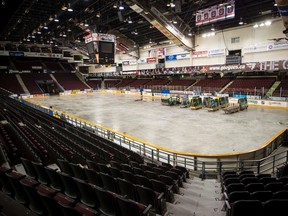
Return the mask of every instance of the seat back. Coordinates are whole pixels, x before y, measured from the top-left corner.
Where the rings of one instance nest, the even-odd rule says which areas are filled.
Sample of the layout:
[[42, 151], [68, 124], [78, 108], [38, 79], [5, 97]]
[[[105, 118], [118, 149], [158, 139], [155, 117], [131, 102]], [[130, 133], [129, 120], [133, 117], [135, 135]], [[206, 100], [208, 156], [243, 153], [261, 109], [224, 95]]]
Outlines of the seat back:
[[268, 190], [272, 191], [274, 193], [281, 190], [284, 190], [284, 184], [281, 182], [272, 182], [270, 183], [269, 183], [265, 185], [265, 189]]
[[109, 169], [112, 177], [113, 176], [115, 178], [122, 178], [122, 175], [119, 169], [114, 167], [109, 167]]
[[36, 178], [38, 177], [36, 172], [33, 166], [31, 161], [25, 158], [21, 158], [23, 157], [20, 158], [25, 171], [27, 176], [34, 179], [38, 179]]
[[67, 174], [62, 172], [60, 172], [58, 173], [61, 179], [62, 183], [64, 187], [64, 194], [73, 199], [75, 199], [79, 197], [79, 192], [76, 183], [75, 183], [73, 178]]
[[252, 216], [259, 215], [259, 216], [264, 214], [264, 210], [262, 204], [259, 200], [241, 200], [234, 202], [233, 206], [232, 204], [231, 216]]
[[266, 216], [271, 215], [283, 216], [287, 216], [287, 213], [288, 199], [283, 200], [281, 199], [272, 199], [263, 203], [263, 205], [265, 213]]
[[128, 199], [135, 200], [135, 201], [137, 200], [136, 189], [134, 185], [130, 182], [124, 179], [118, 178], [116, 179], [119, 190], [119, 193], [123, 196], [124, 196]]
[[116, 181], [113, 177], [107, 174], [103, 173], [100, 172], [99, 174], [102, 181], [105, 189], [115, 193], [118, 193], [118, 189]]
[[52, 169], [48, 167], [43, 168], [45, 169], [49, 178], [50, 185], [49, 186], [55, 190], [58, 191], [62, 191], [64, 188], [63, 184], [60, 177], [57, 172], [57, 171]]
[[29, 201], [28, 200], [30, 210], [37, 214], [41, 215], [42, 214], [45, 212], [45, 208], [37, 192], [36, 185], [37, 187], [40, 183], [32, 179], [26, 178], [24, 178], [20, 180], [20, 182], [23, 187], [27, 197]]
[[245, 186], [246, 190], [250, 192], [251, 193], [257, 191], [261, 191], [265, 190], [264, 184], [262, 183], [250, 183], [246, 185]]
[[73, 172], [68, 161], [60, 159], [57, 159], [57, 163], [62, 173], [65, 173], [71, 176], [73, 176]]
[[81, 202], [89, 207], [95, 208], [96, 204], [94, 196], [95, 194], [92, 189], [92, 186], [85, 182], [85, 181], [75, 178], [74, 179], [74, 180], [78, 188], [79, 193]]
[[256, 200], [260, 200], [258, 201], [264, 202], [273, 198], [273, 193], [270, 191], [263, 190], [261, 191], [256, 191], [251, 193], [250, 195], [251, 199]]
[[134, 184], [137, 184], [138, 183], [137, 179], [134, 175], [133, 173], [123, 170], [121, 170], [122, 175], [124, 179]]
[[153, 189], [153, 186], [149, 179], [146, 177], [141, 175], [137, 175], [136, 173], [135, 177], [137, 178], [137, 181], [139, 185], [143, 185], [143, 186], [148, 188]]
[[85, 173], [87, 177], [88, 182], [94, 185], [101, 187], [103, 187], [103, 183], [100, 177], [98, 172], [92, 169], [90, 169], [84, 168]]
[[144, 205], [131, 200], [125, 198], [120, 196], [117, 196], [116, 199], [116, 205], [119, 210], [119, 216], [144, 216], [149, 214], [149, 210], [151, 207], [152, 206], [148, 206], [148, 207]]
[[36, 171], [38, 179], [37, 179], [41, 184], [45, 184], [46, 185], [50, 184], [49, 177], [45, 169], [43, 164], [35, 162], [32, 162], [32, 166], [33, 166], [35, 171]]
[[102, 214], [111, 216], [115, 216], [117, 215], [117, 211], [115, 205], [115, 195], [112, 193], [106, 190], [96, 186], [94, 188], [93, 186], [96, 196], [97, 200], [97, 208]]
[[87, 181], [87, 177], [82, 167], [80, 167], [80, 165], [72, 163], [70, 163], [70, 166], [72, 170], [73, 174], [73, 176], [77, 178], [85, 181], [86, 179]]

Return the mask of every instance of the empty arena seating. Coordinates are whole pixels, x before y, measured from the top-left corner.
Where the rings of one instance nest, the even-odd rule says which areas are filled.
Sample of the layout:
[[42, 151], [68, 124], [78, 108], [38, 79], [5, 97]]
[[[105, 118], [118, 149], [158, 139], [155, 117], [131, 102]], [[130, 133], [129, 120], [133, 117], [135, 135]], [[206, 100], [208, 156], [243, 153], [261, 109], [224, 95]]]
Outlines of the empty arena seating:
[[131, 83], [135, 80], [133, 79], [122, 79], [119, 83], [115, 85], [115, 87], [120, 88], [122, 88], [129, 87], [130, 83]]
[[180, 86], [187, 87], [193, 84], [196, 80], [184, 80], [180, 79], [178, 80], [174, 79], [166, 85], [171, 86]]
[[60, 85], [66, 90], [74, 90], [87, 89], [88, 87], [77, 77], [75, 73], [55, 73], [54, 76]]
[[120, 79], [114, 80], [116, 79], [112, 80], [111, 79], [109, 80], [110, 79], [105, 79], [104, 81], [104, 85], [106, 89], [112, 88], [116, 88], [116, 86], [122, 81]]
[[[0, 140], [8, 139], [11, 135], [11, 140], [17, 138], [14, 144], [20, 150], [14, 156], [9, 158], [9, 162], [20, 160], [24, 168], [26, 175], [21, 174], [12, 169], [0, 168], [0, 183], [1, 191], [24, 205], [37, 215], [54, 210], [47, 208], [53, 206], [61, 211], [70, 211], [70, 214], [78, 214], [95, 215], [99, 212], [103, 213], [112, 212], [117, 216], [127, 215], [146, 215], [150, 211], [164, 216], [166, 210], [166, 201], [173, 202], [173, 193], [179, 193], [179, 188], [184, 187], [182, 183], [186, 178], [188, 170], [183, 167], [174, 167], [168, 164], [158, 165], [144, 162], [143, 158], [138, 154], [113, 143], [107, 140], [80, 128], [76, 128], [63, 120], [54, 118], [17, 101], [1, 95], [0, 111], [0, 119], [8, 122], [1, 126]], [[60, 169], [56, 171], [46, 166], [52, 163], [57, 164]], [[14, 132], [10, 133], [3, 129], [7, 126]], [[131, 200], [125, 197], [129, 192]], [[4, 148], [6, 154], [14, 153], [8, 151]], [[151, 179], [151, 173], [155, 175], [155, 179]], [[5, 109], [5, 115], [1, 112]], [[149, 174], [144, 171], [149, 170]], [[110, 204], [115, 202], [115, 206]]]
[[222, 174], [221, 179], [223, 190], [224, 192], [225, 206], [224, 206], [227, 211], [227, 214], [231, 216], [244, 215], [285, 215], [282, 211], [288, 207], [284, 208], [284, 205], [287, 205], [288, 199], [288, 190], [287, 177], [276, 178], [271, 176], [271, 174], [254, 174], [253, 171], [238, 172], [232, 171], [227, 171]]
[[133, 82], [129, 83], [129, 87], [134, 88], [138, 88], [143, 87], [146, 83], [150, 81], [150, 79], [135, 79]]
[[233, 82], [225, 91], [231, 94], [232, 93], [237, 93], [255, 95], [261, 95], [263, 96], [276, 80], [276, 78], [274, 77], [254, 77], [248, 78], [250, 77], [247, 77], [243, 78], [236, 78]]
[[40, 81], [43, 82], [51, 81], [52, 83], [52, 79], [49, 74], [41, 73], [25, 73], [20, 75], [22, 79], [30, 94], [42, 94], [44, 93], [37, 83], [38, 82]]
[[220, 78], [218, 79], [203, 79], [196, 83], [194, 86], [201, 87], [201, 91], [204, 92], [212, 92], [221, 90], [222, 88], [228, 84], [231, 80], [230, 78]]
[[96, 80], [97, 79], [94, 80], [90, 79], [85, 82], [92, 88], [95, 89], [100, 89], [101, 87], [101, 85], [102, 81], [100, 79]]
[[16, 94], [20, 94], [24, 93], [24, 91], [17, 79], [16, 75], [14, 74], [0, 74], [0, 80], [1, 78], [0, 87], [5, 89]]
[[167, 85], [170, 81], [167, 79], [152, 79], [152, 80], [148, 82], [145, 84], [145, 88], [149, 88], [160, 87]]

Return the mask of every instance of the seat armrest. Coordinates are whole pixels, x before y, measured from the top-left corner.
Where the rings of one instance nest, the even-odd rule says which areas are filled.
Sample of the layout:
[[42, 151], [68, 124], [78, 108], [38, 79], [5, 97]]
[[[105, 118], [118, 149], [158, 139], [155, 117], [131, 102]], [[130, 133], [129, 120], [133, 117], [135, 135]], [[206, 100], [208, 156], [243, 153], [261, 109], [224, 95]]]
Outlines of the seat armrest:
[[153, 205], [149, 204], [142, 213], [144, 215], [148, 215], [149, 212], [152, 207], [152, 206]]
[[163, 191], [162, 193], [159, 194], [157, 198], [157, 200], [159, 200], [163, 199], [164, 195]]

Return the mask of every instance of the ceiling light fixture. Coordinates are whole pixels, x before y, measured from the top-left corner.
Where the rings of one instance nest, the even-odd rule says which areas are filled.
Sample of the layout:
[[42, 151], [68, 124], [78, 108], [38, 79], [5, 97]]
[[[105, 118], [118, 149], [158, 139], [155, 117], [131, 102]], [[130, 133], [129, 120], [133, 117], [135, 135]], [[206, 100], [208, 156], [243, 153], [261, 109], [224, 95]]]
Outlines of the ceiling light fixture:
[[132, 18], [129, 16], [128, 21], [129, 24], [132, 24], [134, 22], [130, 19]]
[[243, 25], [244, 24], [242, 16], [239, 21], [239, 25]]
[[58, 15], [55, 15], [54, 20], [55, 22], [59, 22], [59, 20], [57, 16]]
[[99, 18], [101, 17], [101, 13], [99, 11], [97, 14], [96, 12], [96, 17]]
[[211, 31], [215, 31], [214, 23], [213, 25], [212, 23], [211, 30]]
[[119, 3], [119, 10], [124, 10], [124, 7], [121, 0]]
[[68, 9], [66, 9], [70, 12], [73, 12], [73, 10], [70, 3], [68, 3]]

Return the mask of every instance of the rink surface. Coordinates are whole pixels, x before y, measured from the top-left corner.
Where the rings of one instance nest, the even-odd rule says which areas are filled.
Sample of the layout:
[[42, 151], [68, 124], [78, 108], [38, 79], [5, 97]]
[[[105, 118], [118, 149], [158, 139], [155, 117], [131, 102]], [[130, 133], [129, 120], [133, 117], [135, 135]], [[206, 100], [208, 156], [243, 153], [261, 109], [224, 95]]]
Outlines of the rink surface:
[[244, 152], [256, 149], [263, 145], [279, 132], [283, 129], [288, 128], [288, 110], [272, 108], [264, 108], [249, 106], [248, 110], [243, 111], [232, 114], [226, 114], [221, 110], [213, 112], [209, 112], [205, 109], [197, 110], [191, 110], [187, 108], [181, 108], [178, 106], [167, 106], [161, 105], [160, 99], [145, 98], [140, 101], [140, 96], [108, 94], [92, 94], [90, 95], [60, 96], [55, 96], [33, 99], [32, 101], [48, 107], [51, 106], [54, 108], [90, 121], [109, 128], [118, 132], [125, 133], [137, 138], [162, 147], [177, 151], [193, 153], [208, 154], [227, 154], [235, 152]]

